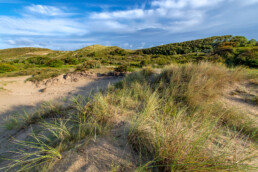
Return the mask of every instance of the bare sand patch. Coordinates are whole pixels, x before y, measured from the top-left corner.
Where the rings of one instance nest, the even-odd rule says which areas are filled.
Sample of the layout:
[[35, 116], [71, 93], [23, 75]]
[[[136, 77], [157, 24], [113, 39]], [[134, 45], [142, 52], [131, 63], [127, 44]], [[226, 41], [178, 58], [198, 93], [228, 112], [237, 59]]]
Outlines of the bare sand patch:
[[100, 88], [104, 88], [113, 83], [120, 81], [123, 77], [113, 77], [109, 76], [103, 77], [98, 77], [97, 74], [81, 72], [81, 73], [61, 75], [58, 77], [46, 80], [36, 83], [29, 82], [25, 82], [29, 76], [16, 77], [4, 78], [0, 78], [0, 115], [1, 123], [8, 115], [25, 110], [29, 111], [37, 107], [37, 105], [45, 101], [62, 101], [70, 97], [80, 95], [87, 95], [91, 90], [95, 90]]

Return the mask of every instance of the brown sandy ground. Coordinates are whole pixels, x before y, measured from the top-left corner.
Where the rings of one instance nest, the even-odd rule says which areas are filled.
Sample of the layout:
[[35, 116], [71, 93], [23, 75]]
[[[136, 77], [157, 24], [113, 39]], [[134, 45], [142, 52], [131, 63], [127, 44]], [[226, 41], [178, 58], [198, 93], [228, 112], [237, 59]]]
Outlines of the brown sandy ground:
[[0, 78], [0, 122], [7, 116], [24, 110], [29, 111], [34, 108], [39, 104], [45, 101], [59, 101], [67, 100], [71, 97], [79, 95], [86, 95], [92, 90], [94, 90], [107, 87], [108, 85], [116, 82], [122, 79], [119, 77], [98, 77], [97, 74], [92, 73], [88, 72], [83, 72], [75, 74], [62, 75], [56, 78], [46, 80], [35, 84], [31, 82], [25, 82], [29, 76], [22, 77]]
[[245, 83], [240, 83], [233, 85], [225, 91], [225, 93], [223, 97], [222, 96], [222, 100], [228, 108], [234, 109], [239, 112], [246, 115], [252, 119], [255, 120], [256, 128], [258, 125], [258, 120], [257, 122], [258, 116], [258, 85], [251, 82], [243, 82]]

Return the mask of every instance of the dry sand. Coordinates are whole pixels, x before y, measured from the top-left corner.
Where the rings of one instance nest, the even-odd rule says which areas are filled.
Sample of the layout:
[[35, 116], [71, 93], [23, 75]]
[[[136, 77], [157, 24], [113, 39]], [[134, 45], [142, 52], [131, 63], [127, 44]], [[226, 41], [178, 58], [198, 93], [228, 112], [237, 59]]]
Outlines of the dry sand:
[[27, 111], [31, 111], [39, 105], [45, 101], [57, 101], [61, 102], [68, 99], [73, 96], [82, 95], [87, 95], [91, 90], [95, 90], [99, 88], [104, 88], [111, 84], [119, 81], [123, 77], [99, 77], [95, 74], [90, 73], [90, 74], [77, 74], [67, 76], [63, 75], [53, 79], [46, 80], [40, 83], [36, 84], [29, 82], [24, 81], [30, 76], [16, 77], [4, 78], [0, 78], [0, 124], [2, 123], [3, 119], [12, 114], [23, 111], [23, 109]]

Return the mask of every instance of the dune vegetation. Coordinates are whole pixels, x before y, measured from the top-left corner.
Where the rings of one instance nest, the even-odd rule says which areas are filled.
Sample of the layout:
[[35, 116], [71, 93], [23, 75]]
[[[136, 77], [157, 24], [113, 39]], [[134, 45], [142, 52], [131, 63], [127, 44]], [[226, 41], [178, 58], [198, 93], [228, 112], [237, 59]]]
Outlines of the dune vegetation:
[[82, 95], [74, 98], [72, 104], [64, 106], [49, 103], [44, 105], [36, 112], [32, 114], [25, 113], [10, 117], [5, 123], [5, 128], [12, 131], [26, 130], [30, 137], [24, 140], [14, 140], [15, 145], [12, 151], [8, 153], [1, 164], [2, 170], [13, 171], [55, 171], [55, 165], [62, 162], [67, 152], [73, 149], [79, 150], [82, 143], [87, 145], [87, 141], [92, 140], [97, 143], [100, 139], [113, 137], [111, 133], [119, 126], [122, 130], [123, 137], [134, 153], [135, 164], [129, 166], [117, 164], [110, 165], [110, 171], [255, 171], [257, 167], [257, 122], [233, 108], [226, 107], [221, 98], [223, 96], [224, 90], [238, 82], [249, 81], [255, 82], [258, 77], [247, 72], [247, 69], [239, 68], [229, 69], [225, 65], [202, 62], [197, 64], [191, 63], [178, 65], [174, 64], [165, 67], [162, 71], [148, 67], [127, 76], [120, 82], [103, 90], [97, 91], [86, 97]]
[[[127, 50], [113, 46], [94, 45], [74, 51], [56, 51], [39, 48], [21, 48], [0, 50], [0, 77], [25, 76], [31, 76], [26, 81], [37, 82], [71, 72], [77, 73], [89, 70], [102, 70], [113, 71], [113, 77], [126, 75], [121, 81], [105, 89], [92, 91], [90, 95], [79, 95], [66, 102], [44, 103], [36, 111], [31, 113], [24, 111], [9, 116], [3, 123], [4, 132], [12, 133], [5, 138], [9, 145], [5, 153], [0, 153], [0, 171], [57, 171], [67, 164], [65, 159], [74, 160], [67, 155], [75, 153], [86, 151], [91, 144], [95, 146], [100, 142], [110, 143], [122, 152], [117, 151], [121, 159], [126, 152], [132, 158], [124, 159], [118, 162], [111, 155], [112, 163], [103, 160], [95, 164], [104, 166], [102, 171], [256, 171], [258, 150], [257, 115], [251, 115], [239, 110], [224, 100], [226, 92], [232, 90], [230, 94], [248, 95], [242, 100], [252, 105], [246, 107], [257, 107], [257, 95], [250, 94], [245, 90], [234, 89], [236, 85], [242, 84], [251, 88], [257, 94], [258, 82], [258, 46], [256, 40], [248, 40], [244, 37], [227, 35], [171, 44], [138, 50]], [[83, 153], [82, 162], [91, 161], [97, 161], [96, 157], [87, 159]], [[114, 135], [116, 131], [120, 135]]]
[[[44, 75], [43, 70], [52, 71], [49, 73], [56, 73], [56, 75], [67, 72], [69, 70], [80, 69], [88, 69], [103, 66], [109, 66], [116, 67], [123, 66], [123, 69], [131, 71], [137, 70], [145, 66], [151, 66], [155, 68], [161, 68], [170, 64], [198, 63], [202, 61], [216, 62], [225, 64], [230, 67], [243, 66], [254, 68], [258, 68], [258, 60], [257, 62], [258, 50], [257, 43], [255, 39], [248, 40], [242, 36], [235, 36], [228, 35], [224, 36], [218, 36], [202, 39], [164, 45], [145, 49], [135, 50], [128, 50], [113, 46], [92, 45], [75, 51], [56, 51], [40, 48], [17, 48], [0, 50], [0, 77], [11, 76], [32, 75], [39, 74]], [[44, 76], [30, 79], [33, 81], [37, 81], [40, 79], [46, 79], [47, 77], [56, 76], [48, 74]], [[89, 64], [94, 64], [94, 63], [98, 65], [86, 65]]]

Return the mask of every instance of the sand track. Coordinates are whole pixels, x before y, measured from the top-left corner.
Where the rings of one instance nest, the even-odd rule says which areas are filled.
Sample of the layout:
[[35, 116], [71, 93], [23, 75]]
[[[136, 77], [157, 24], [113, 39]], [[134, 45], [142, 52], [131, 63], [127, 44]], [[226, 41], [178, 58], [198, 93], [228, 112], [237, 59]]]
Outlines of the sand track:
[[91, 90], [95, 90], [100, 88], [104, 88], [113, 83], [120, 81], [123, 77], [115, 77], [109, 76], [103, 77], [99, 77], [95, 74], [91, 73], [78, 73], [76, 74], [64, 75], [38, 83], [26, 82], [24, 81], [30, 76], [16, 77], [4, 78], [0, 78], [0, 126], [6, 116], [7, 117], [12, 114], [25, 110], [29, 112], [36, 108], [41, 104], [46, 101], [55, 101], [62, 102], [69, 99], [71, 97], [79, 95], [87, 95]]

